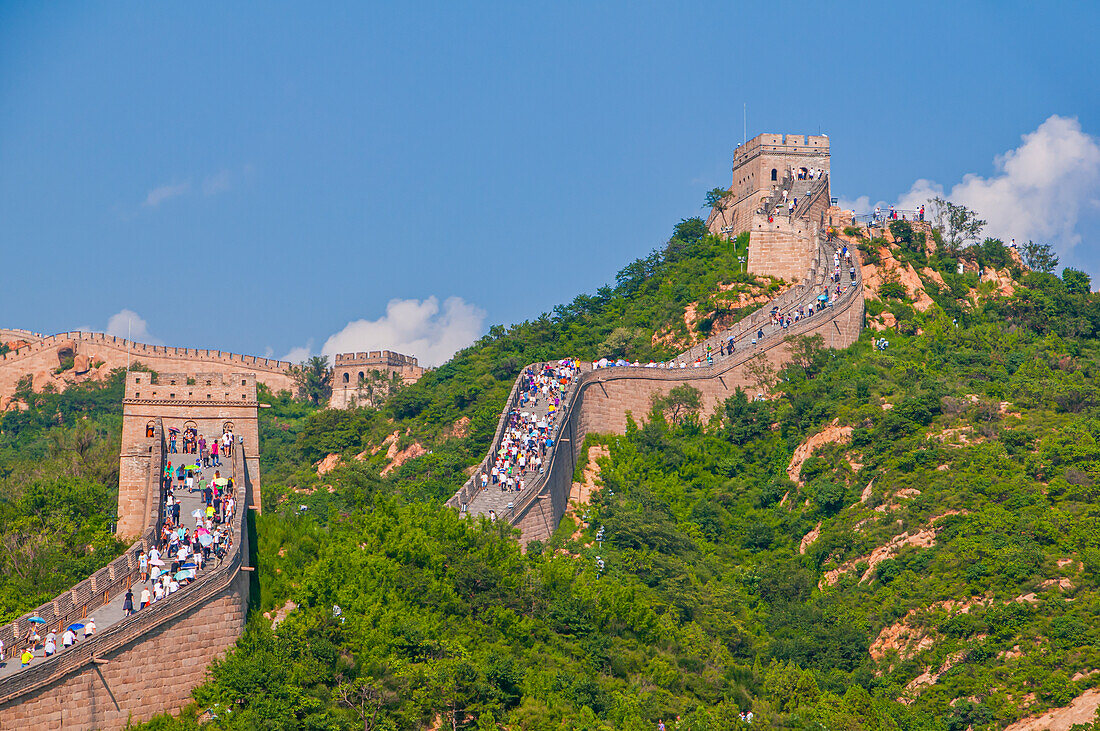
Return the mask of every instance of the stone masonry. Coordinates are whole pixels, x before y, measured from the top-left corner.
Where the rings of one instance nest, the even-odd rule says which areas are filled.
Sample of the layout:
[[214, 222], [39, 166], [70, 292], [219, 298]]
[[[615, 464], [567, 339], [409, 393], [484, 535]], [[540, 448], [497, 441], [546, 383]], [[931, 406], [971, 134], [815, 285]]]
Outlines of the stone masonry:
[[[63, 390], [68, 383], [87, 378], [101, 378], [115, 368], [125, 368], [130, 363], [141, 363], [157, 372], [225, 374], [247, 372], [255, 374], [258, 380], [274, 392], [285, 390], [295, 392], [296, 386], [288, 371], [292, 365], [288, 362], [215, 350], [149, 345], [99, 333], [71, 332], [44, 337], [15, 330], [1, 330], [10, 341], [23, 345], [0, 357], [0, 409], [6, 409], [20, 379], [31, 375], [33, 388], [38, 392], [49, 382]], [[59, 373], [55, 371], [70, 357], [73, 361], [73, 368]]]
[[208, 666], [234, 644], [244, 628], [248, 601], [248, 574], [238, 571], [229, 586], [171, 621], [152, 628], [144, 635], [80, 668], [58, 678], [32, 694], [22, 695], [0, 706], [0, 729], [116, 729], [125, 727], [129, 722], [142, 722], [161, 712], [178, 710], [190, 702], [190, 691], [205, 680]]
[[830, 168], [829, 137], [786, 134], [763, 133], [735, 149], [733, 164], [733, 176], [725, 211], [713, 210], [706, 222], [712, 233], [719, 234], [724, 227], [733, 226], [733, 236], [752, 228], [752, 216], [773, 193], [788, 173], [818, 168], [828, 173]]
[[[251, 504], [259, 510], [260, 496], [257, 376], [252, 373], [160, 373], [155, 378], [148, 372], [130, 372], [127, 376], [123, 408], [122, 448], [120, 457], [119, 516], [117, 535], [130, 539], [141, 534], [150, 519], [150, 504], [159, 505], [159, 474], [153, 474], [153, 452], [161, 447], [151, 435], [155, 420], [161, 418], [166, 435], [172, 427], [181, 433], [191, 425], [209, 441], [220, 437], [226, 429], [233, 431], [235, 437], [243, 437], [247, 455], [246, 459], [252, 487]], [[164, 454], [164, 459], [178, 466], [181, 462], [194, 462], [196, 455]], [[182, 450], [182, 438], [177, 445]]]
[[[388, 395], [390, 381], [395, 376], [405, 385], [415, 383], [423, 374], [425, 369], [419, 366], [417, 358], [385, 350], [354, 353], [337, 354], [333, 365], [332, 392], [329, 403], [329, 408], [346, 409], [361, 405], [376, 405]], [[371, 374], [383, 376], [379, 382]]]
[[[784, 339], [775, 339], [768, 344], [721, 369], [656, 370], [652, 369], [602, 369], [584, 374], [576, 387], [576, 397], [564, 419], [559, 446], [548, 461], [547, 475], [538, 492], [525, 504], [518, 499], [514, 523], [521, 531], [523, 542], [549, 539], [566, 509], [576, 462], [587, 433], [625, 433], [629, 417], [640, 423], [649, 412], [654, 396], [665, 395], [674, 387], [687, 384], [701, 391], [704, 421], [739, 387], [745, 390], [756, 388], [748, 372], [749, 362], [761, 357], [777, 368], [789, 360], [790, 344]], [[801, 328], [792, 328], [792, 335], [821, 335], [825, 347], [842, 348], [855, 342], [862, 328], [864, 313], [863, 294], [860, 290], [849, 302], [812, 319], [804, 320]]]

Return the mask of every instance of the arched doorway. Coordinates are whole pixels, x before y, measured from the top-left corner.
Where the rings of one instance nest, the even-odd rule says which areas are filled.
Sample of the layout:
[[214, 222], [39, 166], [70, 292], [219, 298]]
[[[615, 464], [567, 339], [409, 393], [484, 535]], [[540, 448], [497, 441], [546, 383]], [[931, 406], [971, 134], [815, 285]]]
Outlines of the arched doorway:
[[154, 437], [155, 433], [155, 420], [148, 420], [146, 427], [146, 437], [150, 438]]
[[778, 173], [777, 169], [773, 168], [771, 171], [771, 180], [773, 181], [777, 181], [778, 179]]
[[348, 384], [350, 381], [350, 374], [346, 372], [343, 375], [343, 383]]

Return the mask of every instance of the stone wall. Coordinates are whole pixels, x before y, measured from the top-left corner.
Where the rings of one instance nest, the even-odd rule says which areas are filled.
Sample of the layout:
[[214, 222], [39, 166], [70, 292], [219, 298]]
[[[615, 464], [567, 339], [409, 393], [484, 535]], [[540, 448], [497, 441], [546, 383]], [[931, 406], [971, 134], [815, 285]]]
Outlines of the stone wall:
[[[196, 455], [172, 454], [165, 451], [168, 431], [174, 427], [181, 435], [186, 425], [192, 425], [209, 440], [222, 436], [224, 427], [231, 426], [238, 447], [242, 436], [248, 453], [247, 467], [252, 487], [251, 504], [260, 508], [260, 491], [257, 375], [250, 373], [159, 373], [155, 380], [147, 372], [130, 372], [127, 377], [123, 406], [122, 448], [120, 466], [118, 537], [126, 538], [138, 535], [150, 523], [149, 506], [151, 493], [158, 496], [152, 503], [159, 506], [159, 479], [165, 460], [176, 466], [183, 462], [194, 462]], [[147, 436], [147, 428], [158, 425], [163, 424], [164, 435]], [[176, 448], [182, 449], [182, 438]]]
[[777, 187], [787, 173], [792, 170], [817, 168], [828, 173], [830, 169], [830, 142], [827, 136], [762, 133], [737, 148], [734, 155], [731, 183], [725, 211], [712, 210], [706, 222], [711, 232], [717, 234], [725, 227], [732, 226], [732, 236], [751, 229], [754, 214]]
[[[0, 409], [10, 399], [19, 380], [28, 374], [32, 376], [35, 390], [40, 390], [47, 382], [64, 387], [66, 383], [84, 378], [101, 378], [115, 368], [125, 368], [129, 362], [140, 362], [157, 372], [171, 371], [191, 375], [214, 372], [226, 374], [244, 372], [255, 373], [259, 381], [275, 392], [283, 390], [295, 391], [296, 387], [289, 373], [290, 363], [282, 361], [215, 350], [148, 345], [98, 333], [70, 332], [46, 337], [0, 357]], [[53, 373], [59, 366], [63, 358], [70, 354], [75, 356], [77, 367], [57, 375]], [[95, 362], [103, 362], [102, 366], [91, 368]]]
[[149, 629], [136, 638], [91, 660], [79, 668], [55, 678], [41, 688], [0, 704], [0, 727], [16, 729], [122, 729], [130, 722], [144, 722], [159, 713], [177, 711], [189, 702], [191, 690], [206, 679], [208, 666], [234, 644], [244, 628], [248, 601], [248, 575], [237, 570], [228, 585], [170, 620]]
[[[240, 507], [234, 528], [235, 544], [224, 561], [200, 575], [196, 582], [169, 597], [104, 629], [92, 637], [0, 680], [0, 728], [55, 729], [118, 729], [163, 712], [174, 712], [189, 702], [191, 690], [206, 679], [209, 664], [226, 653], [239, 637], [246, 623], [249, 591], [249, 575], [241, 570], [250, 554], [246, 525], [252, 488], [244, 450], [237, 449], [230, 464], [235, 484], [239, 486]], [[136, 560], [125, 561], [132, 573], [138, 568]]]
[[[777, 367], [788, 361], [790, 346], [786, 339], [774, 338], [756, 351], [744, 352], [713, 367], [664, 370], [621, 368], [603, 369], [583, 374], [563, 409], [564, 419], [557, 447], [550, 458], [545, 478], [517, 501], [511, 520], [521, 531], [523, 542], [549, 539], [565, 510], [579, 452], [587, 433], [625, 433], [629, 415], [640, 423], [649, 412], [653, 397], [666, 394], [675, 387], [686, 383], [702, 392], [704, 420], [740, 387], [746, 389], [755, 387], [747, 368], [753, 359], [762, 358]], [[790, 328], [789, 336], [820, 335], [826, 347], [846, 348], [857, 340], [864, 320], [864, 298], [862, 287], [821, 314], [801, 321]]]

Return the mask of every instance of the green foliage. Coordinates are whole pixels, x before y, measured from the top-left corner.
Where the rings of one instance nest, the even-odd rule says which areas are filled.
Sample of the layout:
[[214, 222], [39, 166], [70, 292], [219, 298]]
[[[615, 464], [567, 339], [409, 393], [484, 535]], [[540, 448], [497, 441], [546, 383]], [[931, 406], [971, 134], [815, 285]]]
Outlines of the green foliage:
[[313, 356], [307, 360], [290, 368], [290, 374], [296, 385], [299, 397], [312, 404], [317, 405], [326, 403], [332, 392], [332, 375], [327, 356]]
[[126, 547], [113, 536], [117, 499], [122, 397], [125, 373], [119, 368], [106, 381], [71, 385], [65, 392], [33, 392], [25, 382], [16, 390], [28, 409], [7, 411], [0, 418], [0, 622], [6, 622], [53, 598], [114, 559]]
[[1039, 243], [1030, 240], [1021, 247], [1021, 257], [1025, 265], [1033, 271], [1049, 274], [1055, 270], [1059, 262], [1059, 257], [1054, 252], [1052, 245]]

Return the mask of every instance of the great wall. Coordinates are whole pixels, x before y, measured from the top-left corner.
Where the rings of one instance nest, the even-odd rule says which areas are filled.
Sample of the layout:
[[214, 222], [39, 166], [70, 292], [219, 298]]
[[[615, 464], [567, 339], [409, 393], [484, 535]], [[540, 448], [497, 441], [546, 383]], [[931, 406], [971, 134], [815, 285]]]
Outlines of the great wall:
[[[735, 155], [732, 209], [713, 210], [707, 222], [711, 232], [724, 235], [749, 231], [749, 271], [783, 277], [796, 284], [740, 322], [681, 353], [674, 361], [693, 362], [731, 337], [739, 345], [734, 353], [703, 367], [663, 368], [619, 366], [583, 372], [570, 387], [553, 428], [553, 446], [546, 457], [544, 473], [535, 476], [521, 493], [489, 498], [477, 480], [496, 454], [505, 435], [509, 413], [517, 408], [522, 375], [516, 380], [498, 424], [489, 452], [447, 504], [468, 514], [487, 514], [490, 509], [520, 530], [522, 542], [549, 539], [567, 508], [578, 457], [588, 433], [625, 433], [630, 415], [639, 420], [647, 414], [655, 396], [667, 395], [674, 387], [687, 384], [701, 391], [705, 417], [738, 389], [756, 388], [751, 365], [755, 361], [777, 367], [788, 361], [794, 338], [819, 335], [825, 347], [842, 348], [854, 343], [863, 326], [865, 308], [861, 268], [857, 263], [855, 280], [823, 310], [786, 328], [770, 326], [773, 310], [784, 313], [817, 304], [820, 293], [831, 285], [830, 256], [842, 245], [828, 235], [834, 227], [854, 224], [852, 213], [835, 208], [830, 197], [828, 138], [765, 134], [751, 140]], [[763, 329], [765, 336], [749, 348], [747, 341]], [[779, 209], [786, 199], [794, 205], [786, 215]]]
[[[155, 381], [139, 372], [127, 374], [119, 498], [119, 535], [139, 535], [126, 553], [56, 599], [0, 629], [0, 637], [10, 649], [27, 635], [31, 614], [38, 614], [51, 627], [62, 627], [114, 603], [137, 579], [139, 552], [152, 546], [163, 520], [161, 475], [168, 456], [165, 440], [166, 424], [182, 424], [186, 418], [213, 433], [228, 424], [245, 439], [232, 455], [231, 470], [240, 507], [232, 527], [234, 547], [216, 567], [203, 572], [195, 582], [162, 601], [111, 624], [90, 639], [15, 672], [0, 673], [0, 728], [119, 728], [186, 705], [192, 688], [205, 679], [208, 665], [236, 642], [247, 618], [251, 574], [248, 517], [259, 505], [257, 384], [279, 391], [295, 388], [288, 362], [215, 351], [147, 345], [97, 333], [72, 332], [44, 337], [26, 330], [0, 330], [0, 342], [17, 341], [18, 347], [0, 357], [0, 409], [9, 408], [19, 380], [31, 374], [35, 389], [54, 379], [70, 357], [77, 376], [139, 361], [159, 374]], [[865, 318], [862, 274], [822, 309], [818, 298], [830, 279], [830, 256], [838, 245], [828, 230], [853, 223], [851, 214], [837, 209], [829, 197], [828, 138], [762, 134], [736, 152], [729, 204], [713, 210], [707, 224], [716, 235], [750, 232], [749, 271], [780, 276], [794, 285], [742, 321], [685, 351], [678, 359], [691, 361], [732, 336], [739, 348], [708, 366], [664, 369], [621, 367], [586, 371], [576, 379], [561, 409], [544, 473], [513, 499], [501, 516], [520, 529], [523, 542], [549, 538], [566, 510], [579, 452], [588, 433], [624, 433], [630, 416], [644, 417], [655, 396], [687, 383], [702, 392], [705, 412], [713, 411], [738, 388], [756, 388], [753, 361], [779, 366], [789, 360], [793, 337], [820, 335], [825, 346], [842, 349], [857, 340]], [[385, 351], [337, 356], [337, 389], [348, 391], [358, 368], [373, 366], [408, 381], [423, 373], [414, 359]], [[785, 328], [771, 326], [772, 308], [785, 312], [815, 304], [820, 311]], [[500, 443], [510, 411], [517, 407], [518, 378], [502, 413], [485, 465]], [[479, 496], [473, 477], [447, 503], [467, 511]], [[349, 406], [354, 398], [345, 391], [334, 406]], [[802, 199], [784, 215], [782, 201]], [[746, 341], [762, 330], [765, 334], [748, 349]]]

